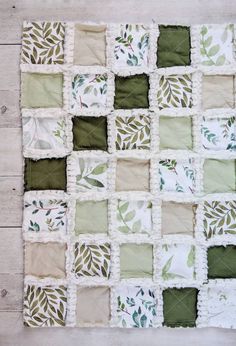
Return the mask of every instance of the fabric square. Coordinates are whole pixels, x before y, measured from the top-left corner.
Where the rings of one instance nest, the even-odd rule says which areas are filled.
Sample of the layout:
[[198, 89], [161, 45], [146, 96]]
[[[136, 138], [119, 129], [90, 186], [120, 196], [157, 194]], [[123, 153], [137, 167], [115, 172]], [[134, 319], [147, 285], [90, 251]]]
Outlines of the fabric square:
[[86, 157], [86, 158], [79, 157], [73, 153], [71, 157], [72, 163], [74, 167], [75, 181], [75, 188], [77, 193], [84, 192], [91, 192], [95, 191], [100, 192], [105, 192], [107, 189], [107, 183], [108, 177], [107, 173], [108, 169], [108, 164], [107, 159], [98, 159]]
[[236, 188], [235, 165], [235, 160], [226, 160], [210, 159], [206, 159], [204, 163], [204, 191], [207, 193], [235, 192]]
[[99, 65], [106, 66], [106, 25], [97, 25], [79, 24], [75, 24], [74, 29], [74, 65], [83, 65], [88, 66]]
[[89, 244], [82, 242], [79, 243], [77, 242], [74, 247], [74, 255], [73, 272], [76, 278], [85, 277], [96, 277], [109, 278], [110, 272], [110, 252], [111, 252], [109, 243], [96, 244]]
[[159, 25], [159, 32], [160, 32], [157, 43], [158, 47], [157, 54], [157, 64], [158, 68], [164, 68], [174, 66], [183, 66], [190, 65], [190, 44], [191, 46], [190, 37], [190, 27], [184, 26], [169, 25], [165, 26], [166, 25]]
[[225, 118], [209, 118], [203, 117], [203, 121], [201, 125], [202, 145], [204, 149], [209, 150], [223, 150], [236, 151], [236, 134], [235, 121], [235, 117]]
[[203, 109], [226, 108], [234, 108], [234, 79], [233, 75], [203, 75], [202, 80], [202, 105]]
[[144, 287], [136, 286], [123, 286], [116, 288], [116, 299], [117, 325], [118, 327], [131, 328], [147, 328], [156, 326], [157, 306], [157, 300], [154, 289]]
[[127, 77], [115, 76], [115, 86], [114, 109], [127, 109], [148, 108], [149, 106], [149, 101], [148, 97], [149, 89], [149, 77], [145, 74], [138, 74], [140, 75], [129, 76]]
[[67, 225], [67, 217], [68, 207], [67, 203], [63, 199], [52, 197], [51, 199], [42, 197], [41, 198], [36, 197], [31, 199], [27, 199], [24, 204], [24, 230], [28, 232], [32, 232], [36, 233], [41, 232], [51, 232], [49, 233], [58, 232], [66, 233]]
[[116, 191], [149, 191], [150, 188], [149, 177], [150, 160], [129, 159], [117, 159], [116, 176]]
[[52, 150], [57, 151], [64, 150], [66, 146], [65, 121], [63, 118], [50, 118], [42, 117], [44, 118], [37, 117], [39, 118], [33, 117], [25, 117], [22, 119], [23, 127], [23, 144], [24, 150], [32, 150], [30, 149], [39, 150]]
[[102, 286], [100, 287], [81, 287], [77, 289], [76, 318], [77, 326], [84, 327], [90, 326], [94, 327], [107, 326], [109, 322], [110, 318], [110, 291], [109, 287]]
[[207, 292], [207, 299], [206, 303], [207, 307], [207, 315], [208, 325], [211, 327], [235, 328], [236, 324], [236, 305], [235, 301], [236, 291], [235, 287], [219, 286], [220, 287], [208, 287]]
[[140, 115], [141, 116], [121, 117], [116, 117], [115, 123], [116, 127], [116, 150], [128, 150], [139, 149], [150, 150], [150, 118], [146, 116]]
[[170, 327], [196, 327], [197, 311], [197, 304], [198, 290], [195, 288], [191, 288], [185, 287], [187, 288], [169, 288], [163, 291], [163, 307], [164, 321], [163, 325]]
[[25, 191], [32, 190], [66, 190], [66, 158], [61, 158], [59, 159], [43, 159], [36, 161], [29, 159], [25, 159], [25, 172], [24, 176], [25, 182]]
[[166, 108], [192, 108], [192, 75], [185, 74], [183, 75], [162, 75], [159, 80], [157, 94], [157, 98], [158, 106], [160, 110]]
[[191, 150], [193, 146], [192, 129], [192, 117], [177, 117], [161, 116], [159, 125], [160, 139], [160, 149], [172, 149], [176, 150], [178, 149], [187, 150]]
[[100, 110], [102, 108], [106, 108], [107, 98], [107, 83], [108, 77], [107, 72], [103, 74], [75, 74], [72, 79], [71, 89], [71, 93], [70, 108], [73, 114], [80, 114], [83, 109], [96, 109]]
[[23, 35], [22, 44], [21, 61], [22, 63], [31, 64], [64, 64], [64, 49], [65, 27], [64, 23], [60, 22], [26, 22], [23, 27]]
[[183, 234], [193, 236], [194, 232], [195, 220], [195, 215], [196, 205], [188, 203], [164, 202], [163, 201], [161, 211], [162, 213], [161, 218], [162, 236], [174, 234]]
[[63, 99], [62, 95], [63, 85], [63, 75], [60, 73], [51, 74], [35, 73], [21, 73], [21, 107], [26, 108], [54, 108], [63, 106]]
[[179, 244], [164, 244], [161, 251], [160, 258], [161, 272], [161, 276], [164, 281], [172, 280], [176, 281], [185, 280], [194, 280], [196, 275], [195, 270], [195, 245]]
[[126, 244], [120, 244], [120, 275], [121, 279], [130, 278], [152, 278], [153, 272], [153, 246], [150, 244], [137, 244], [130, 243]]
[[202, 66], [221, 66], [230, 64], [234, 62], [233, 54], [234, 54], [233, 50], [233, 46], [234, 26], [233, 24], [222, 25], [218, 24], [217, 25], [212, 24], [206, 25], [201, 26], [200, 33], [200, 58]]
[[208, 260], [208, 278], [210, 279], [223, 278], [236, 278], [236, 246], [234, 245], [229, 245], [227, 246], [215, 246], [208, 248], [207, 258]]
[[85, 233], [107, 233], [108, 227], [108, 209], [107, 200], [103, 200], [101, 201], [77, 201], [76, 204], [75, 228], [75, 234], [77, 235]]
[[66, 248], [66, 244], [54, 242], [41, 243], [37, 242], [26, 242], [25, 247], [25, 275], [32, 275], [41, 278], [50, 277], [60, 279], [66, 277], [65, 266], [66, 259], [65, 256]]
[[136, 201], [134, 200], [130, 201], [118, 200], [117, 205], [117, 212], [116, 217], [117, 227], [118, 231], [125, 234], [142, 233], [149, 233], [152, 229], [152, 203], [147, 201]]
[[166, 159], [164, 160], [160, 160], [159, 163], [160, 186], [160, 190], [165, 192], [170, 191], [189, 193], [193, 194], [195, 190], [196, 178], [196, 171], [194, 167], [194, 163], [193, 159], [189, 159], [185, 161], [181, 160], [174, 160]]
[[24, 304], [23, 315], [24, 325], [28, 327], [61, 327], [66, 325], [67, 303], [67, 289], [64, 285], [54, 286], [50, 285], [46, 286], [26, 285], [24, 291]]
[[210, 202], [205, 201], [203, 208], [203, 224], [204, 228], [203, 232], [207, 240], [213, 237], [223, 235], [236, 235], [236, 201], [208, 201]]
[[97, 117], [79, 116], [81, 117], [73, 117], [73, 142], [74, 150], [102, 150], [107, 151], [107, 120], [105, 116]]
[[118, 32], [115, 38], [115, 43], [114, 52], [115, 58], [114, 67], [128, 67], [137, 66], [148, 67], [149, 38], [149, 32], [147, 27], [143, 25], [125, 24], [120, 24]]

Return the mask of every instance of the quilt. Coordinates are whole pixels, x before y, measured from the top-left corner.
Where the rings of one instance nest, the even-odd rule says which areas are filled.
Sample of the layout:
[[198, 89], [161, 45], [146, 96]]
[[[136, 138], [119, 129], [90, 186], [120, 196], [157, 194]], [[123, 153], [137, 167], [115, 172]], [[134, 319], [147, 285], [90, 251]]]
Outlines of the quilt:
[[119, 24], [33, 21], [23, 23], [21, 62], [21, 108], [23, 132], [24, 176], [24, 205], [23, 228], [25, 262], [23, 319], [26, 327], [109, 327], [132, 328], [185, 327], [213, 327], [236, 328], [236, 186], [235, 75], [236, 71], [235, 48], [235, 24], [180, 25], [129, 23]]

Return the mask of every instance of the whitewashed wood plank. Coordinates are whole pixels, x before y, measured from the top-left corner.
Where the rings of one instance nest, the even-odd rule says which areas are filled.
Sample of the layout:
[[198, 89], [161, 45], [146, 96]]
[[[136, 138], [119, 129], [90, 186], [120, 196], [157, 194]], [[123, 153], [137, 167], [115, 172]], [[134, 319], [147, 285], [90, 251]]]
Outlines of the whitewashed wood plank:
[[0, 228], [0, 274], [8, 274], [23, 273], [23, 251], [22, 232], [22, 228]]
[[23, 160], [22, 157], [22, 141], [21, 128], [0, 128], [0, 176], [22, 175]]
[[[0, 274], [0, 311], [22, 311], [22, 304], [23, 284], [23, 275], [21, 274]], [[9, 251], [14, 251], [13, 249], [9, 248]], [[18, 260], [17, 257], [16, 260]]]
[[0, 68], [1, 72], [0, 85], [0, 90], [19, 90], [20, 77], [19, 74], [19, 62], [20, 50], [20, 46], [8, 45], [3, 45], [1, 46], [0, 47]]
[[[21, 127], [20, 109], [19, 106], [19, 87], [18, 90], [0, 90], [0, 128], [12, 128]], [[0, 64], [0, 70], [2, 69]], [[15, 88], [19, 86], [15, 85]], [[0, 51], [1, 53], [1, 49], [0, 47]]]

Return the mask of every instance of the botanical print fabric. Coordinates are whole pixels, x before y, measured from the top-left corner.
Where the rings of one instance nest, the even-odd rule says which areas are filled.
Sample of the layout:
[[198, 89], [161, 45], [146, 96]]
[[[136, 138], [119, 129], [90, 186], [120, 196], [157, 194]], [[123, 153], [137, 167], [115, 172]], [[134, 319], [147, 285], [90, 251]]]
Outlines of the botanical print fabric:
[[24, 285], [23, 316], [25, 327], [115, 327], [123, 328], [196, 327], [217, 327], [236, 328], [236, 309], [234, 301], [236, 281], [236, 153], [235, 24], [166, 25], [154, 19], [152, 23], [90, 23], [51, 21], [27, 21], [23, 23], [21, 61], [21, 105], [23, 136], [24, 207], [22, 228], [24, 245]]

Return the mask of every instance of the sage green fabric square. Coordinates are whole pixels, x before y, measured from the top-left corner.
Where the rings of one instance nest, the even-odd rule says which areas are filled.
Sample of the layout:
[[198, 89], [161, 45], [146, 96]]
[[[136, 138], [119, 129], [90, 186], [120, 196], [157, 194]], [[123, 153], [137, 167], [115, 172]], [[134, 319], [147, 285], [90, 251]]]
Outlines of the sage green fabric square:
[[149, 108], [149, 101], [148, 97], [149, 89], [149, 77], [145, 74], [138, 74], [140, 75], [129, 76], [127, 77], [115, 76], [115, 86], [114, 109], [126, 109], [145, 108]]
[[107, 233], [108, 225], [108, 219], [107, 200], [100, 201], [77, 201], [76, 206], [75, 230], [76, 235], [87, 233]]
[[204, 163], [204, 192], [209, 193], [233, 192], [236, 190], [236, 185], [235, 164], [235, 160], [226, 160], [210, 159], [206, 159]]
[[30, 159], [25, 159], [25, 172], [24, 176], [25, 184], [25, 191], [34, 190], [66, 190], [66, 158], [60, 158], [56, 159], [41, 159], [37, 161]]
[[198, 290], [195, 288], [191, 288], [187, 287], [185, 288], [169, 288], [163, 291], [163, 310], [164, 320], [163, 325], [170, 327], [196, 327], [197, 309], [197, 304]]
[[95, 117], [85, 116], [73, 117], [73, 142], [74, 150], [78, 151], [81, 150], [102, 150], [107, 151], [107, 120], [105, 116]]
[[160, 33], [158, 38], [157, 61], [157, 66], [160, 68], [164, 68], [174, 66], [183, 66], [190, 65], [190, 50], [191, 46], [190, 37], [190, 28], [186, 26], [166, 25], [160, 25], [159, 28]]
[[127, 244], [122, 244], [120, 247], [120, 278], [152, 278], [153, 272], [153, 246], [150, 244], [136, 244], [131, 243]]
[[24, 108], [38, 108], [63, 107], [63, 74], [59, 73], [53, 74], [31, 73], [22, 73], [21, 76], [22, 85], [21, 102], [21, 106]]
[[208, 248], [208, 278], [210, 279], [223, 278], [236, 278], [236, 246], [234, 245], [229, 245], [225, 247], [223, 246], [216, 246]]
[[192, 133], [192, 117], [177, 117], [161, 116], [159, 125], [160, 141], [160, 149], [174, 149], [191, 150], [193, 146]]

